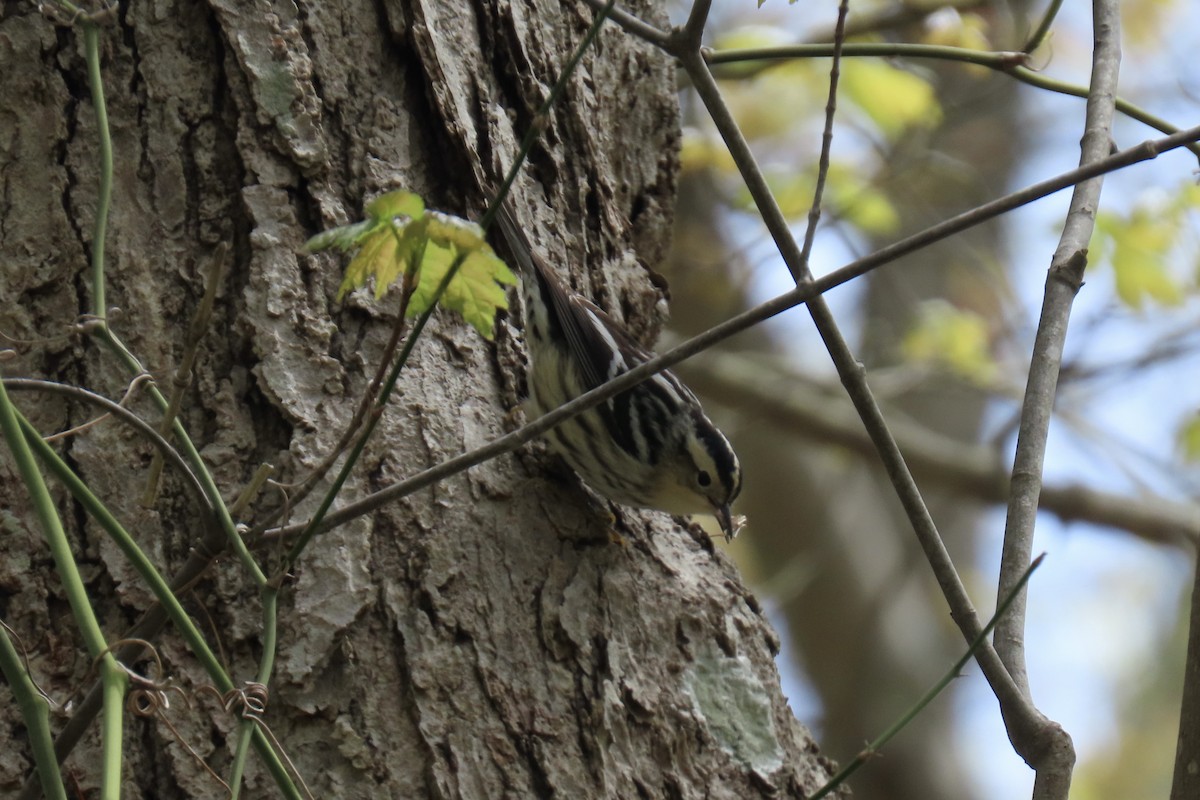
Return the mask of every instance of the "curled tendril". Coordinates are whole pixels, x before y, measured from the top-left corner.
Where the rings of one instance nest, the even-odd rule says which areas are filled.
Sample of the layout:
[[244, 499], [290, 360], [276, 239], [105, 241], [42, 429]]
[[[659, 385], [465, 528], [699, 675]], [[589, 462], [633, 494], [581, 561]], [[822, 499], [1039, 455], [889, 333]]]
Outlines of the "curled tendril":
[[91, 669], [95, 670], [101, 658], [109, 654], [114, 648], [128, 644], [137, 644], [148, 650], [154, 662], [154, 679], [142, 675], [123, 663], [118, 662], [130, 680], [131, 687], [127, 694], [126, 709], [132, 715], [145, 719], [153, 718], [164, 724], [183, 748], [232, 796], [232, 788], [207, 763], [204, 759], [185, 739], [169, 718], [171, 693], [177, 693], [187, 707], [191, 707], [190, 697], [182, 688], [174, 685], [172, 677], [165, 677], [162, 661], [155, 646], [144, 639], [129, 638], [113, 641], [93, 661]]
[[210, 685], [202, 686], [197, 690], [197, 694], [207, 692], [216, 696], [224, 709], [229, 713], [235, 713], [243, 719], [254, 720], [260, 722], [267, 709], [269, 694], [268, 687], [264, 684], [247, 680], [241, 688], [234, 688], [222, 694], [214, 687]]
[[58, 702], [47, 693], [36, 680], [28, 658], [28, 652], [22, 639], [16, 631], [0, 618], [0, 626], [9, 636], [15, 640], [15, 645], [21, 657], [26, 674], [35, 691], [43, 698], [48, 707], [57, 711], [63, 708], [62, 704]]
[[[42, 438], [47, 442], [56, 441], [81, 434], [112, 416], [111, 412], [102, 414], [76, 426]], [[136, 396], [142, 385], [153, 381], [153, 377], [148, 372], [141, 372], [129, 384], [124, 395], [117, 405], [127, 409], [129, 404]]]
[[253, 722], [269, 740], [273, 748], [285, 762], [306, 796], [310, 800], [314, 797], [303, 776], [263, 718], [268, 706], [269, 693], [267, 685], [254, 681], [246, 681], [241, 688], [234, 688], [222, 694], [212, 685], [201, 686], [196, 692], [197, 696], [203, 693], [210, 694], [217, 698], [227, 713], [238, 715], [241, 719]]

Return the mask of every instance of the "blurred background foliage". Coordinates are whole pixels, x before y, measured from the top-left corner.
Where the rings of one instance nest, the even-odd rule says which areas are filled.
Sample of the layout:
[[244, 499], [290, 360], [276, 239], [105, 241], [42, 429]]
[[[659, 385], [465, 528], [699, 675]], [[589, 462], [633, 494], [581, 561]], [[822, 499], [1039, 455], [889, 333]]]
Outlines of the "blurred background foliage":
[[[732, 548], [786, 642], [779, 663], [794, 710], [833, 759], [846, 760], [902, 713], [954, 660], [964, 647], [878, 463], [842, 422], [852, 412], [805, 312], [797, 309], [680, 368], [735, 439], [748, 476], [739, 510], [750, 524]], [[1070, 194], [1061, 193], [871, 273], [828, 297], [891, 422], [947, 459], [948, 468], [912, 468], [982, 616], [992, 613], [1003, 524], [1000, 488], [965, 477], [983, 461], [1007, 471], [1045, 278]], [[1074, 309], [1046, 468], [1046, 485], [1096, 490], [1121, 503], [1190, 514], [1195, 535], [1200, 497], [1200, 200], [1194, 155], [1180, 151], [1107, 178], [1085, 286]], [[1042, 513], [1034, 549], [1050, 554], [1031, 587], [1027, 637], [1034, 699], [1072, 734], [1079, 756], [1072, 798], [1106, 800], [1167, 796], [1177, 731], [1193, 546], [1183, 537], [1090, 524], [1083, 515]], [[1022, 84], [1000, 71], [956, 61], [913, 58], [892, 54], [843, 60], [828, 183], [812, 267], [818, 275], [928, 225], [1077, 164], [1084, 100]], [[673, 335], [693, 334], [792, 285], [724, 147], [698, 102], [684, 84], [683, 175], [672, 257], [661, 268], [670, 281]], [[951, 690], [851, 781], [856, 798], [991, 799], [1027, 796], [1033, 775], [1008, 744], [995, 702], [973, 664]], [[720, 64], [721, 86], [785, 210], [802, 236], [813, 192], [831, 62], [827, 57]], [[1198, 120], [1200, 13], [1194, 4], [1167, 0], [1124, 1], [1122, 97], [1180, 128]], [[1020, 51], [1047, 8], [1027, 2], [904, 3], [854, 0], [850, 42], [931, 44], [987, 51]], [[713, 51], [829, 42], [837, 11], [833, 1], [753, 3], [716, 2], [708, 31]], [[1086, 87], [1092, 37], [1089, 3], [1065, 7], [1030, 63], [1042, 75]], [[1118, 147], [1162, 134], [1125, 117], [1115, 127]]]

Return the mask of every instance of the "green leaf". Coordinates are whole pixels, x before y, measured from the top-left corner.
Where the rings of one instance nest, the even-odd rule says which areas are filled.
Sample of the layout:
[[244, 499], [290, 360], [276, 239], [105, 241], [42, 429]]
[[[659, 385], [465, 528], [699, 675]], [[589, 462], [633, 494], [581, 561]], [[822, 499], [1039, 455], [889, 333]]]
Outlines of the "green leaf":
[[736, 167], [724, 143], [714, 135], [705, 135], [696, 127], [684, 127], [680, 152], [681, 169], [687, 175], [711, 170], [722, 175], [736, 175]]
[[730, 109], [746, 137], [752, 141], [780, 139], [791, 141], [811, 118], [804, 110], [823, 107], [826, 97], [828, 83], [828, 67], [821, 68], [815, 61], [802, 59], [773, 64], [760, 70], [749, 80], [726, 81], [722, 83], [722, 90]]
[[347, 252], [356, 247], [361, 240], [376, 224], [372, 219], [357, 223], [333, 228], [311, 237], [304, 246], [305, 251], [311, 253], [319, 252], [328, 249], [336, 249], [342, 252]]
[[842, 82], [846, 97], [865, 113], [876, 126], [890, 139], [894, 139], [911, 127], [933, 127], [941, 121], [942, 114], [932, 84], [915, 74], [880, 61], [849, 59], [842, 64], [843, 73]]
[[1103, 212], [1097, 215], [1096, 235], [1101, 252], [1107, 254], [1114, 270], [1117, 294], [1124, 303], [1132, 308], [1141, 310], [1149, 300], [1162, 305], [1179, 305], [1184, 299], [1183, 288], [1171, 275], [1166, 266], [1172, 249], [1176, 243], [1182, 219], [1180, 214], [1164, 213], [1170, 210], [1163, 208], [1152, 210], [1144, 208], [1135, 210], [1126, 218]]
[[[774, 171], [767, 174], [768, 184], [783, 214], [790, 220], [799, 219], [808, 214], [812, 202], [815, 185], [811, 170], [793, 171], [784, 172]], [[753, 211], [755, 206], [747, 188], [742, 184], [736, 200], [742, 208]]]
[[306, 242], [304, 249], [309, 253], [332, 249], [347, 252], [363, 246], [364, 242], [401, 219], [419, 220], [424, 215], [424, 202], [419, 196], [402, 190], [387, 193], [376, 198], [367, 205], [368, 218], [362, 221], [330, 229], [314, 236]]
[[937, 364], [948, 368], [952, 372], [976, 384], [985, 385], [992, 382], [999, 370], [991, 354], [989, 325], [985, 318], [974, 312], [954, 307], [944, 301], [936, 300], [923, 304], [915, 325], [902, 342], [902, 350], [908, 358], [918, 361]]
[[[919, 38], [922, 44], [957, 47], [984, 52], [996, 49], [989, 36], [992, 31], [992, 27], [987, 18], [978, 13], [950, 13], [945, 15], [939, 14], [927, 19]], [[963, 68], [977, 75], [990, 74], [990, 70], [980, 65], [962, 64]]]
[[875, 235], [896, 233], [900, 227], [900, 219], [895, 207], [886, 194], [874, 187], [863, 186], [853, 195], [835, 194], [842, 206], [842, 215], [864, 232]]
[[425, 205], [423, 199], [418, 195], [402, 190], [398, 190], [381, 195], [370, 202], [365, 209], [372, 220], [384, 221], [400, 217], [408, 217], [414, 220], [420, 219], [425, 214]]
[[[488, 247], [486, 252], [482, 250], [468, 253], [455, 279], [451, 283], [443, 297], [443, 304], [455, 310], [485, 338], [491, 340], [496, 310], [507, 307], [507, 294], [502, 285], [516, 284], [516, 277]], [[427, 282], [423, 275], [422, 283]]]
[[461, 266], [442, 296], [441, 304], [457, 312], [485, 338], [490, 340], [493, 336], [494, 318], [498, 309], [507, 308], [507, 294], [502, 286], [516, 284], [516, 277], [485, 243], [470, 252], [431, 241], [427, 245], [421, 268], [420, 279], [410, 301], [408, 316], [416, 316], [429, 308], [437, 288], [455, 261], [462, 258]]
[[836, 162], [831, 164], [827, 180], [827, 188], [830, 204], [836, 213], [866, 233], [873, 235], [889, 234], [897, 231], [900, 226], [899, 213], [885, 192], [865, 181], [861, 163]]
[[443, 305], [459, 313], [486, 338], [492, 338], [496, 311], [508, 307], [504, 286], [516, 283], [516, 278], [486, 243], [482, 229], [475, 223], [439, 212], [427, 211], [423, 199], [408, 191], [395, 191], [377, 197], [366, 206], [368, 219], [329, 230], [311, 238], [304, 247], [310, 252], [332, 249], [355, 253], [346, 269], [338, 294], [339, 300], [348, 292], [374, 282], [376, 299], [382, 298], [390, 287], [407, 274], [414, 277], [416, 285], [408, 305], [407, 316], [417, 316], [430, 308], [438, 286], [457, 260], [462, 264], [440, 299]]
[[[886, 234], [895, 232], [900, 226], [899, 214], [886, 194], [870, 184], [862, 173], [862, 163], [835, 162], [830, 165], [825, 188], [825, 206], [833, 216], [847, 221], [868, 234]], [[798, 171], [771, 170], [767, 175], [768, 184], [784, 215], [791, 220], [798, 220], [809, 214], [815, 186], [815, 168]], [[751, 210], [754, 203], [743, 183], [736, 197], [739, 206]]]
[[794, 42], [794, 36], [781, 27], [773, 25], [767, 25], [747, 24], [730, 29], [715, 35], [712, 44], [713, 48], [719, 50], [742, 49], [756, 49], [782, 46]]

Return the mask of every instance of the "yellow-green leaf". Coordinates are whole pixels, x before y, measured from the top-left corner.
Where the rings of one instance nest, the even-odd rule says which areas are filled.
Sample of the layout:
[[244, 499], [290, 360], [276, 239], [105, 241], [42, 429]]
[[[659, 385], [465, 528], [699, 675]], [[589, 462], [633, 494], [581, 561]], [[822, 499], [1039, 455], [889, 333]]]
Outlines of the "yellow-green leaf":
[[496, 310], [508, 307], [504, 286], [516, 283], [515, 277], [486, 243], [482, 229], [475, 223], [438, 212], [427, 212], [422, 198], [405, 190], [384, 194], [368, 203], [367, 220], [327, 231], [310, 239], [305, 248], [312, 252], [332, 248], [354, 253], [338, 292], [339, 300], [346, 293], [374, 281], [376, 298], [382, 298], [391, 286], [408, 273], [416, 283], [406, 311], [410, 317], [430, 309], [438, 287], [452, 266], [461, 261], [461, 266], [451, 279], [440, 300], [445, 306], [459, 313], [486, 338], [491, 338]]
[[1196, 412], [1182, 427], [1179, 434], [1179, 441], [1184, 460], [1200, 462], [1200, 412]]
[[714, 136], [708, 136], [692, 126], [684, 129], [680, 154], [681, 168], [684, 173], [694, 173], [710, 170], [723, 174], [732, 174], [736, 171], [734, 162], [723, 142]]
[[376, 296], [381, 296], [383, 292], [400, 271], [397, 255], [397, 240], [387, 227], [377, 229], [375, 234], [366, 238], [346, 269], [343, 281], [338, 294], [339, 301], [348, 291], [365, 285], [370, 277], [376, 277]]
[[409, 192], [401, 190], [384, 194], [371, 201], [366, 208], [368, 218], [359, 222], [333, 228], [311, 237], [306, 243], [304, 249], [308, 252], [317, 252], [331, 248], [346, 252], [359, 248], [374, 235], [393, 225], [403, 226], [407, 222], [420, 219], [424, 213], [424, 203], [420, 197]]
[[474, 251], [461, 251], [431, 241], [427, 246], [421, 266], [420, 279], [409, 304], [409, 316], [416, 316], [429, 308], [434, 294], [455, 261], [461, 258], [462, 263], [441, 299], [442, 306], [457, 312], [483, 336], [492, 339], [495, 315], [498, 309], [507, 308], [507, 296], [503, 286], [517, 283], [515, 276], [485, 242]]
[[1152, 261], [1123, 259], [1119, 262], [1114, 258], [1114, 266], [1116, 270], [1116, 286], [1118, 294], [1125, 303], [1132, 307], [1141, 310], [1146, 299], [1151, 299], [1162, 305], [1172, 306], [1181, 304], [1183, 300], [1183, 291], [1179, 284], [1170, 276], [1161, 262]]
[[[940, 12], [928, 18], [920, 39], [925, 44], [956, 47], [984, 52], [995, 50], [989, 38], [990, 28], [989, 22], [982, 15], [975, 13], [959, 13], [947, 10], [948, 14]], [[990, 71], [985, 68], [980, 67], [984, 74]]]
[[758, 49], [783, 46], [794, 41], [793, 35], [778, 26], [764, 25], [743, 25], [718, 34], [713, 38], [713, 47], [717, 50], [748, 49]]
[[357, 247], [362, 238], [372, 230], [378, 224], [373, 220], [367, 220], [349, 225], [333, 228], [311, 237], [304, 246], [305, 251], [312, 253], [332, 248], [347, 252]]
[[979, 384], [989, 384], [999, 371], [991, 353], [989, 328], [986, 320], [980, 315], [970, 311], [954, 307], [941, 300], [926, 302], [921, 309], [916, 324], [903, 341], [902, 350], [912, 360], [940, 365], [966, 379]]
[[866, 233], [876, 235], [893, 233], [900, 228], [899, 213], [886, 194], [864, 180], [862, 165], [839, 162], [831, 164], [827, 180], [827, 191], [830, 204], [836, 214], [850, 222]]
[[388, 220], [398, 217], [406, 217], [416, 220], [421, 218], [425, 211], [425, 205], [423, 200], [420, 196], [404, 190], [398, 190], [381, 195], [370, 202], [366, 208], [368, 214], [373, 220], [382, 221]]
[[[815, 184], [811, 173], [807, 169], [802, 171], [782, 174], [775, 172], [768, 174], [768, 184], [781, 210], [786, 217], [793, 220], [798, 219], [808, 214], [812, 203]], [[754, 209], [754, 203], [743, 183], [738, 195], [738, 202], [743, 208]]]
[[849, 59], [843, 63], [842, 86], [846, 97], [865, 113], [876, 126], [889, 138], [895, 138], [910, 127], [932, 127], [940, 122], [942, 114], [932, 84], [913, 73], [880, 61]]
[[1162, 47], [1164, 32], [1168, 25], [1164, 18], [1178, 5], [1177, 0], [1130, 0], [1122, 5], [1122, 37], [1128, 40], [1136, 52], [1129, 57], [1133, 58], [1150, 50], [1155, 52]]
[[502, 285], [516, 284], [516, 278], [504, 263], [489, 249], [470, 252], [464, 261], [456, 279], [450, 284], [443, 301], [446, 306], [458, 311], [481, 335], [488, 339], [492, 338], [494, 317], [498, 309], [507, 308], [507, 294]]
[[1098, 214], [1096, 229], [1102, 253], [1107, 252], [1114, 270], [1117, 294], [1124, 303], [1135, 309], [1142, 309], [1148, 300], [1164, 305], [1179, 305], [1183, 300], [1183, 288], [1171, 275], [1166, 266], [1170, 252], [1176, 241], [1181, 221], [1178, 214], [1165, 213], [1167, 208], [1155, 210], [1143, 209], [1136, 210], [1125, 219], [1106, 213]]
[[471, 251], [487, 246], [483, 232], [478, 224], [458, 217], [438, 212], [429, 212], [427, 220], [429, 237], [442, 244], [451, 245], [457, 249]]
[[900, 228], [900, 219], [895, 207], [886, 194], [873, 187], [863, 185], [856, 194], [842, 198], [840, 204], [843, 217], [865, 232], [872, 234], [887, 234], [894, 233]]
[[[825, 206], [834, 216], [846, 220], [866, 233], [881, 234], [892, 233], [900, 227], [899, 215], [887, 195], [864, 180], [861, 163], [832, 163], [827, 176], [825, 194]], [[790, 219], [797, 220], [807, 215], [811, 207], [815, 185], [815, 167], [797, 172], [771, 171], [767, 176], [770, 188], [783, 213]], [[743, 184], [737, 196], [737, 201], [741, 207], [751, 208], [753, 204], [748, 191]]]

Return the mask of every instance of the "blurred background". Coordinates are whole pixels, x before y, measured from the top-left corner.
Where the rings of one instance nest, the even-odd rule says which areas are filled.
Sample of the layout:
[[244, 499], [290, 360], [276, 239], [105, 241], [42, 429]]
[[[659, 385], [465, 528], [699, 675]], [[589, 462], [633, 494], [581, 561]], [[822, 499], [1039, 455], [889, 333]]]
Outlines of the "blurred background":
[[[1072, 735], [1079, 756], [1071, 798], [1105, 800], [1165, 797], [1169, 792], [1178, 720], [1194, 548], [1170, 521], [1200, 526], [1200, 203], [1194, 154], [1181, 150], [1107, 177], [1085, 285], [1074, 307], [1046, 466], [1046, 489], [1034, 549], [1049, 556], [1030, 584], [1026, 648], [1034, 701]], [[826, 754], [843, 763], [896, 720], [966, 649], [805, 310], [796, 309], [679, 368], [740, 449], [747, 477], [739, 509], [750, 523], [731, 548], [785, 640], [778, 664], [794, 711], [814, 731]], [[982, 618], [994, 611], [1007, 474], [1046, 274], [1066, 214], [1069, 190], [883, 268], [827, 296], [882, 405]], [[906, 58], [847, 58], [843, 64], [829, 183], [811, 268], [819, 275], [955, 213], [1076, 166], [1085, 103], [974, 65]], [[692, 334], [793, 286], [701, 104], [684, 84], [684, 171], [672, 260], [660, 268], [671, 282], [671, 337]], [[1034, 776], [1008, 743], [995, 701], [974, 664], [851, 783], [857, 799], [996, 800], [1028, 796]], [[831, 62], [824, 58], [723, 66], [721, 87], [801, 237], [812, 195]], [[1200, 124], [1200, 7], [1188, 1], [1123, 1], [1122, 97], [1180, 128]], [[1045, 11], [1044, 4], [959, 2], [939, 6], [856, 0], [850, 7], [856, 41], [923, 43], [1019, 51]], [[708, 31], [714, 49], [829, 41], [837, 10], [833, 0], [799, 3], [716, 0]], [[1092, 46], [1090, 3], [1066, 3], [1031, 64], [1044, 76], [1086, 87]], [[1119, 115], [1115, 143], [1123, 148], [1163, 134]], [[1118, 524], [1108, 509], [1140, 513]]]

